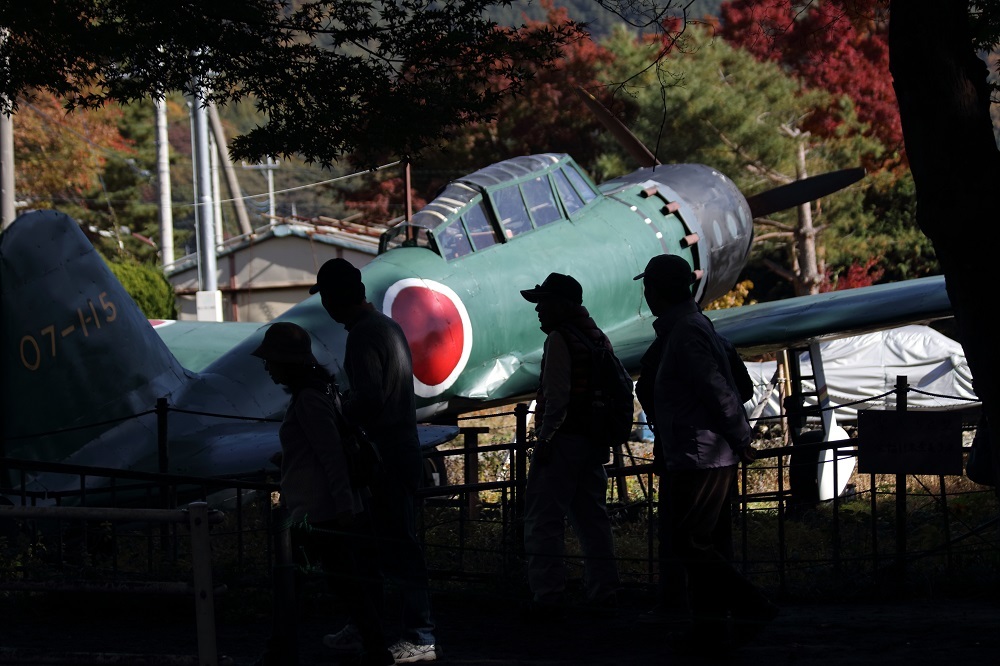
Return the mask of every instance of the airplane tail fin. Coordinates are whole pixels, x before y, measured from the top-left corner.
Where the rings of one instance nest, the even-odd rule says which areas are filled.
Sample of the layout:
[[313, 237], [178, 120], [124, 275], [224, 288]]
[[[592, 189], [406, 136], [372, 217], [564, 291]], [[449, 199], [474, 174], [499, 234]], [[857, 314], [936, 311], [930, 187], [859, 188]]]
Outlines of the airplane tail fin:
[[[74, 220], [56, 211], [41, 211], [24, 214], [0, 234], [0, 296], [2, 359], [3, 456], [46, 461], [66, 461], [83, 443], [133, 417], [154, 411], [157, 398], [165, 397], [183, 383], [187, 375]], [[155, 417], [146, 416], [142, 420], [155, 424]]]

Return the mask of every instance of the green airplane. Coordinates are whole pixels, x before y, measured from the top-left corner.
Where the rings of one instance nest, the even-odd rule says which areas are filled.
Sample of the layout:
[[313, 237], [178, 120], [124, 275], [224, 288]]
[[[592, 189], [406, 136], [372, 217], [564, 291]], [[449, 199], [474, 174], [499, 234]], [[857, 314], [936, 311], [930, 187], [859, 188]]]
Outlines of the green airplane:
[[[455, 435], [454, 416], [474, 410], [531, 399], [537, 385], [544, 338], [531, 305], [519, 295], [553, 271], [573, 275], [583, 286], [584, 302], [632, 373], [653, 337], [652, 318], [635, 277], [654, 254], [671, 253], [684, 257], [698, 274], [697, 299], [704, 304], [726, 293], [736, 283], [750, 252], [753, 218], [828, 194], [861, 176], [856, 172], [834, 173], [747, 199], [726, 175], [700, 164], [650, 165], [597, 186], [568, 154], [540, 154], [504, 160], [452, 182], [408, 221], [383, 234], [379, 254], [362, 269], [368, 300], [403, 326], [412, 352], [422, 443], [430, 448]], [[157, 472], [157, 399], [169, 406], [167, 471], [202, 476], [245, 477], [274, 469], [268, 459], [279, 449], [276, 429], [288, 399], [250, 353], [259, 343], [266, 325], [186, 322], [151, 326], [73, 220], [54, 210], [24, 214], [0, 235], [0, 284], [3, 312], [3, 455], [13, 458]], [[821, 339], [951, 316], [943, 278], [937, 277], [710, 312], [718, 330], [747, 352], [807, 345]], [[313, 295], [278, 318], [302, 325], [312, 334], [316, 358], [340, 377], [346, 334]], [[64, 490], [79, 480], [40, 474], [28, 478], [24, 487], [37, 491]]]

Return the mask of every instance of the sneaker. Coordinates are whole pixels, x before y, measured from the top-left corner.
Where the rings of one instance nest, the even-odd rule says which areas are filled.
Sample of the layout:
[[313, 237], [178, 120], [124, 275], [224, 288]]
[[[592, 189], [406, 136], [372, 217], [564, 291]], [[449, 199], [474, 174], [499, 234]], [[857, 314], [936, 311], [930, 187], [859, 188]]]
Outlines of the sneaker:
[[397, 664], [421, 662], [426, 661], [434, 661], [437, 659], [436, 648], [434, 644], [422, 645], [414, 644], [406, 640], [400, 640], [389, 648]]
[[323, 639], [323, 643], [326, 647], [339, 653], [350, 654], [360, 653], [363, 649], [363, 645], [359, 630], [355, 624], [347, 624], [344, 628], [335, 633], [325, 635]]

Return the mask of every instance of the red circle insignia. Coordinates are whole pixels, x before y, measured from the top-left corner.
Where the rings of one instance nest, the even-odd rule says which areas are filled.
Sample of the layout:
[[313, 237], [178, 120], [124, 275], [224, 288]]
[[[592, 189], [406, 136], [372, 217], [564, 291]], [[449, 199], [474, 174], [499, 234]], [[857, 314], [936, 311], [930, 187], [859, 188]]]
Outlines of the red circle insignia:
[[404, 279], [394, 284], [386, 293], [383, 310], [400, 325], [405, 334], [411, 351], [416, 393], [422, 397], [431, 397], [439, 394], [452, 385], [465, 366], [471, 350], [472, 334], [467, 311], [456, 293], [445, 285], [428, 280]]

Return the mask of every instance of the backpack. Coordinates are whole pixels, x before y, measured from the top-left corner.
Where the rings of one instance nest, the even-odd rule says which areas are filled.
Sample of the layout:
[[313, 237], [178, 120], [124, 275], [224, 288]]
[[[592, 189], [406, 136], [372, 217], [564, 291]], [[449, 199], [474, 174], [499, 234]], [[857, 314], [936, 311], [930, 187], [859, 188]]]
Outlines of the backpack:
[[727, 339], [720, 335], [718, 336], [723, 343], [729, 364], [731, 377], [740, 399], [744, 403], [750, 400], [754, 397], [754, 382], [748, 371], [746, 366], [736, 349]]
[[343, 414], [340, 392], [332, 388], [336, 424], [339, 432], [348, 467], [348, 474], [352, 489], [361, 490], [376, 484], [383, 472], [383, 461], [377, 446], [368, 436], [364, 429], [350, 422]]
[[741, 402], [745, 403], [754, 397], [754, 382], [748, 371], [746, 366], [733, 344], [725, 337], [717, 332], [711, 320], [702, 313], [709, 324], [728, 362], [729, 378], [733, 387], [738, 395]]
[[634, 385], [630, 376], [617, 356], [609, 349], [602, 345], [596, 345], [581, 331], [573, 326], [565, 326], [590, 349], [592, 366], [590, 376], [589, 396], [591, 424], [590, 430], [592, 442], [607, 451], [602, 460], [607, 461], [610, 454], [610, 447], [628, 441], [634, 424]]

